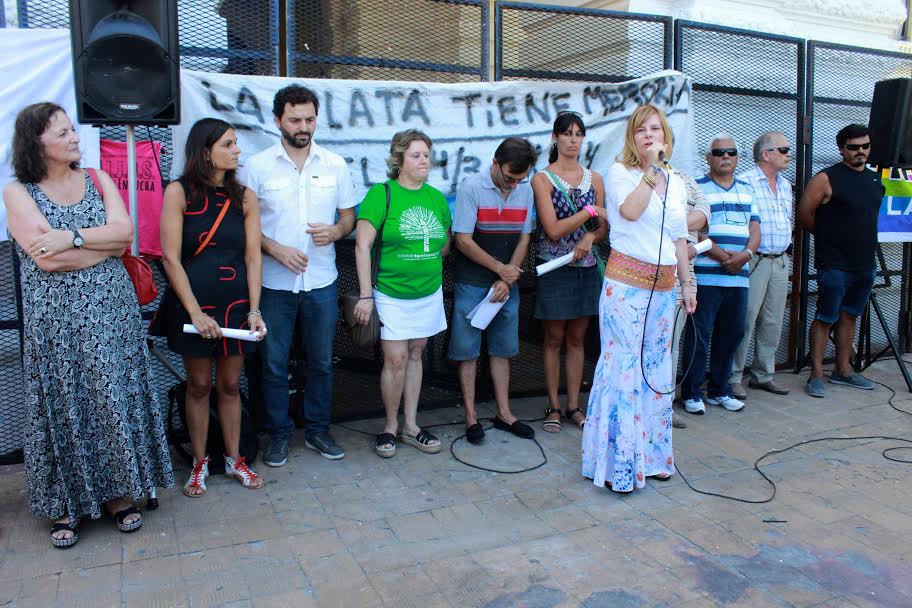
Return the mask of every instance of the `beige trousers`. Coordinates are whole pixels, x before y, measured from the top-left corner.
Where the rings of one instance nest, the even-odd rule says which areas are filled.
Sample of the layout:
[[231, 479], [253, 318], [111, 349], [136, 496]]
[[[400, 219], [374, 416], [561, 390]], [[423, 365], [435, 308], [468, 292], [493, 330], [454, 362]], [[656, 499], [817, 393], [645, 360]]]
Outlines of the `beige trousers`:
[[741, 382], [752, 334], [755, 339], [754, 353], [749, 371], [750, 377], [757, 382], [764, 383], [773, 379], [775, 371], [775, 358], [779, 343], [788, 291], [789, 259], [787, 253], [777, 258], [761, 258], [757, 255], [750, 263], [750, 280], [748, 306], [745, 321], [744, 337], [735, 353], [730, 379], [730, 383]]

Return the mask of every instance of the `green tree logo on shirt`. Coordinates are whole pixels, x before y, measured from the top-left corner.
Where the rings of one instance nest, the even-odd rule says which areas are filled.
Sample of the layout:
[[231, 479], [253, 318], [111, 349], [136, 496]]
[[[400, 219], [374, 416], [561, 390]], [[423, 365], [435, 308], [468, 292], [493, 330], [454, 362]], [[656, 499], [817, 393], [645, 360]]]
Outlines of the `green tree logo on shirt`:
[[442, 225], [434, 213], [425, 207], [410, 207], [401, 217], [399, 225], [400, 233], [404, 239], [411, 240], [423, 240], [423, 244], [424, 252], [429, 252], [429, 245], [430, 239], [434, 239], [445, 238], [445, 232]]

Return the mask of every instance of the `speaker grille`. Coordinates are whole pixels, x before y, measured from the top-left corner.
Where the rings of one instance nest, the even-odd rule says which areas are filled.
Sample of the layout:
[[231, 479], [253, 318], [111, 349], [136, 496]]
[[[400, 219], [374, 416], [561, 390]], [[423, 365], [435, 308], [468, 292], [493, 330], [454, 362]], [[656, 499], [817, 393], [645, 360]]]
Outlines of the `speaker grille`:
[[144, 38], [116, 35], [103, 38], [91, 44], [85, 51], [86, 102], [103, 115], [126, 119], [157, 114], [170, 104], [173, 98], [172, 86], [168, 64], [170, 59], [162, 47]]

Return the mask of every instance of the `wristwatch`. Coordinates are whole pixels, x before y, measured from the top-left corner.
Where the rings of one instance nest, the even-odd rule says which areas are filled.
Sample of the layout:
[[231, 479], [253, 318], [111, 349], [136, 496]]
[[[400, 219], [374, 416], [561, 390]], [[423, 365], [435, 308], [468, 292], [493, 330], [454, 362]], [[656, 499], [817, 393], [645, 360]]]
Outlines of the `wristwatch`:
[[84, 239], [77, 229], [72, 230], [74, 236], [72, 243], [75, 248], [81, 248], [84, 244]]

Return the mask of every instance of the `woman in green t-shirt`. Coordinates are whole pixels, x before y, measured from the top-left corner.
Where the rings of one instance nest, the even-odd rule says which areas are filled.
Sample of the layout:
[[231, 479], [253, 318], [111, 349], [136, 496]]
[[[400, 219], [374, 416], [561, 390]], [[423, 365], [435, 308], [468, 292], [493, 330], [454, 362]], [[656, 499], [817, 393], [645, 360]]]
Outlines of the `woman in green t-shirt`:
[[[354, 310], [355, 317], [366, 326], [375, 305], [382, 324], [381, 335], [384, 363], [381, 375], [381, 388], [386, 414], [385, 430], [377, 436], [375, 450], [382, 458], [395, 455], [397, 439], [427, 453], [438, 453], [442, 445], [438, 438], [417, 426], [416, 415], [422, 380], [422, 357], [428, 338], [447, 328], [442, 291], [442, 265], [449, 248], [451, 218], [447, 201], [441, 192], [426, 183], [429, 175], [431, 139], [418, 129], [398, 132], [391, 141], [388, 182], [373, 185], [359, 207], [356, 238], [356, 263], [361, 298]], [[372, 285], [370, 252], [380, 230], [380, 249], [376, 285]], [[403, 401], [404, 423], [400, 432], [398, 425], [399, 402]]]

